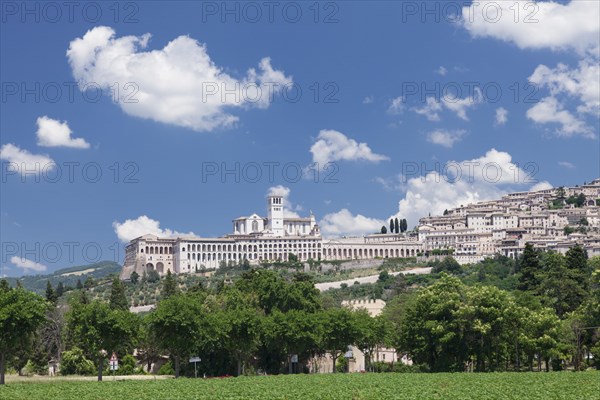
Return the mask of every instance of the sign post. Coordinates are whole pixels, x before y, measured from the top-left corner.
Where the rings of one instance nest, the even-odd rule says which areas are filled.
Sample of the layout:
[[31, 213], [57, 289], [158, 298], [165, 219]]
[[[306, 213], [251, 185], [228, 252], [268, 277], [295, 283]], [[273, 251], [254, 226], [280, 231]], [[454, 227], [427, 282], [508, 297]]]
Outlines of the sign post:
[[115, 353], [113, 352], [111, 357], [109, 361], [110, 371], [112, 371], [113, 375], [113, 379], [114, 379], [115, 371], [117, 371], [119, 368], [118, 363], [118, 359]]
[[201, 361], [201, 358], [199, 357], [192, 357], [189, 359], [189, 363], [194, 363], [195, 377], [196, 379], [197, 377], [197, 363]]

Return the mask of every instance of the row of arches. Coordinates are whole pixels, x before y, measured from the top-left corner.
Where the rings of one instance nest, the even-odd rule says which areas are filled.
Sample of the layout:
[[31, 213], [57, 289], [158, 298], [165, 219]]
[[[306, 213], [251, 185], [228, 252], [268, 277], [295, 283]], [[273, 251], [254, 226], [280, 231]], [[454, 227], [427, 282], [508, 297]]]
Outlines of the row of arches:
[[328, 259], [340, 260], [338, 259], [366, 259], [378, 257], [384, 258], [389, 257], [403, 258], [404, 257], [413, 257], [417, 256], [418, 250], [411, 248], [390, 248], [392, 249], [384, 248], [352, 248], [330, 247], [324, 249], [325, 257]]
[[268, 243], [255, 245], [237, 244], [222, 245], [218, 244], [192, 244], [187, 247], [182, 247], [182, 252], [186, 252], [186, 248], [190, 252], [234, 252], [239, 251], [243, 252], [252, 251], [256, 252], [265, 249], [321, 249], [321, 243], [310, 243], [304, 242], [302, 243]]
[[[173, 250], [172, 246], [145, 246], [145, 253], [148, 254], [173, 254]], [[144, 248], [142, 248], [140, 252], [144, 253]]]
[[187, 259], [191, 261], [209, 262], [212, 261], [240, 261], [246, 258], [251, 261], [254, 260], [264, 261], [268, 260], [273, 261], [279, 260], [280, 261], [287, 261], [289, 258], [289, 254], [296, 254], [300, 261], [305, 261], [311, 258], [316, 260], [320, 259], [322, 255], [320, 251], [292, 253], [284, 252], [259, 252], [237, 253], [188, 253]]

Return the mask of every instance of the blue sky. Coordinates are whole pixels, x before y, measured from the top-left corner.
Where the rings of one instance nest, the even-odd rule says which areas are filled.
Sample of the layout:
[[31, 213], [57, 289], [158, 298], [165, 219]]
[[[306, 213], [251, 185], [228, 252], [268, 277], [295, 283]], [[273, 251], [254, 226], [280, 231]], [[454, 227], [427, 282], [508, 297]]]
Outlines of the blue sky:
[[[421, 216], [468, 202], [497, 197], [511, 190], [578, 184], [600, 177], [598, 44], [599, 36], [598, 1], [520, 3], [518, 16], [506, 1], [460, 9], [470, 2], [368, 2], [278, 3], [271, 11], [261, 2], [150, 2], [81, 4], [72, 9], [47, 7], [42, 3], [3, 2], [0, 47], [2, 92], [0, 121], [2, 274], [38, 273], [101, 259], [122, 261], [124, 241], [145, 232], [172, 235], [190, 233], [207, 237], [229, 234], [233, 218], [255, 212], [265, 214], [265, 196], [273, 191], [286, 195], [289, 214], [305, 215], [313, 210], [326, 236], [355, 235], [372, 232], [391, 216], [407, 217], [412, 228]], [[240, 171], [221, 176], [222, 167], [232, 170]], [[257, 165], [262, 175], [255, 179]]]

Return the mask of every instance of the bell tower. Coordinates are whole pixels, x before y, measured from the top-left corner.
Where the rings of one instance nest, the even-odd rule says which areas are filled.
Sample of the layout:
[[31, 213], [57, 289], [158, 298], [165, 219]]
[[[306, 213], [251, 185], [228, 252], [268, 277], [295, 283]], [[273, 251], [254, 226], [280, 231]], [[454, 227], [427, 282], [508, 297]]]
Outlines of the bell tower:
[[279, 237], [284, 236], [283, 211], [283, 196], [271, 195], [273, 196], [268, 196], [268, 213], [267, 217], [268, 221], [268, 228], [275, 236]]

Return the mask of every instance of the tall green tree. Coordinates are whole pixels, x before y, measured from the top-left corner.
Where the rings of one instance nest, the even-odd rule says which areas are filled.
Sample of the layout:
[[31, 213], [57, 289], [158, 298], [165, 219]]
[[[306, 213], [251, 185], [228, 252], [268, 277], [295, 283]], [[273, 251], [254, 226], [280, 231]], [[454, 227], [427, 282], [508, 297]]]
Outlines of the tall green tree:
[[466, 288], [458, 278], [448, 276], [443, 274], [440, 280], [419, 292], [417, 296], [408, 303], [400, 324], [397, 339], [397, 348], [402, 353], [408, 354], [413, 361], [418, 364], [426, 364], [431, 371], [462, 371], [469, 355], [463, 335], [464, 326], [456, 316], [459, 312], [463, 304]]
[[112, 309], [108, 304], [95, 300], [87, 304], [83, 304], [75, 301], [71, 303], [71, 309], [66, 316], [68, 335], [72, 343], [84, 350], [89, 358], [96, 360], [98, 371], [98, 381], [102, 381], [102, 374], [105, 357], [113, 352], [122, 355], [132, 353], [140, 328], [140, 318], [128, 311], [119, 309]]
[[46, 295], [46, 300], [51, 303], [51, 304], [56, 305], [58, 298], [49, 280], [48, 279], [47, 283], [45, 295]]
[[175, 378], [180, 377], [180, 365], [181, 359], [191, 355], [198, 349], [206, 346], [209, 341], [223, 340], [222, 331], [218, 330], [217, 326], [212, 318], [215, 314], [210, 314], [208, 310], [204, 308], [203, 304], [197, 296], [178, 293], [160, 302], [149, 318], [150, 324], [158, 343], [163, 350], [168, 351], [174, 360]]
[[18, 289], [0, 290], [0, 385], [5, 384], [5, 375], [6, 361], [8, 357], [16, 352], [28, 349], [31, 343], [34, 334], [40, 325], [44, 322], [47, 305], [43, 298], [22, 288], [16, 288]]
[[[587, 252], [581, 245], [577, 244], [566, 252], [565, 258], [566, 266], [569, 272], [570, 277], [575, 280], [585, 293], [587, 293], [589, 288], [589, 281], [591, 274], [591, 269], [588, 264], [588, 257]], [[584, 299], [580, 299], [580, 303], [583, 302]]]
[[64, 293], [64, 286], [62, 282], [63, 281], [60, 281], [57, 286], [56, 289], [56, 294], [57, 298], [61, 298]]
[[541, 268], [539, 256], [539, 251], [535, 250], [532, 244], [528, 242], [525, 246], [523, 253], [518, 262], [520, 274], [518, 286], [518, 290], [529, 291], [533, 291], [537, 290], [540, 283], [539, 276], [541, 272]]
[[131, 283], [136, 284], [137, 284], [140, 277], [138, 273], [135, 271], [133, 271], [130, 276], [130, 279]]
[[581, 287], [578, 278], [573, 276], [572, 272], [567, 266], [565, 257], [562, 254], [550, 252], [543, 255], [542, 261], [543, 269], [541, 275], [541, 282], [538, 290], [544, 304], [553, 308], [558, 316], [562, 318], [566, 314], [570, 312], [575, 311], [587, 294], [584, 288]]
[[178, 286], [176, 279], [169, 269], [167, 272], [167, 274], [163, 283], [162, 294], [162, 299], [166, 299], [178, 293], [179, 289]]
[[344, 308], [340, 309], [330, 309], [321, 313], [322, 334], [321, 343], [322, 348], [331, 353], [333, 365], [332, 371], [336, 373], [336, 365], [337, 359], [347, 351], [348, 347], [358, 342], [361, 336], [361, 330], [356, 320], [354, 312]]
[[390, 219], [389, 224], [389, 231], [390, 233], [394, 233], [394, 229], [395, 225], [394, 226], [394, 221], [391, 217]]
[[394, 223], [394, 229], [397, 234], [400, 233], [400, 227], [398, 218], [395, 218]]
[[129, 310], [129, 303], [126, 296], [124, 284], [122, 282], [118, 277], [115, 277], [112, 282], [111, 289], [110, 300], [109, 302], [110, 308], [117, 310]]

